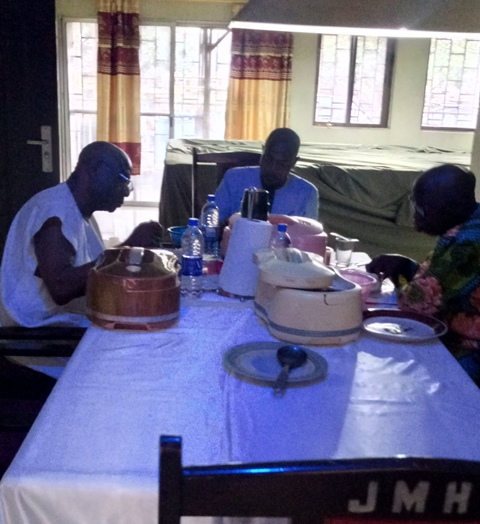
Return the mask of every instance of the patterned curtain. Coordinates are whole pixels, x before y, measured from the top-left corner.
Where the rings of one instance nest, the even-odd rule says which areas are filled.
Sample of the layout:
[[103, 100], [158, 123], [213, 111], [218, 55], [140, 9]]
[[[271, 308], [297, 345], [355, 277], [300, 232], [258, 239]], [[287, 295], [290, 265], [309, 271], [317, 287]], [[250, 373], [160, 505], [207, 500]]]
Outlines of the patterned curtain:
[[140, 38], [139, 29], [139, 0], [97, 0], [98, 12], [98, 75], [97, 85], [98, 91], [97, 114], [97, 139], [112, 142], [125, 151], [131, 158], [133, 165], [132, 175], [140, 174], [141, 144], [140, 119], [140, 78], [139, 55]]
[[232, 57], [230, 79], [227, 101], [225, 139], [236, 139], [263, 140], [276, 127], [289, 127], [289, 105], [293, 40], [292, 33], [232, 29]]

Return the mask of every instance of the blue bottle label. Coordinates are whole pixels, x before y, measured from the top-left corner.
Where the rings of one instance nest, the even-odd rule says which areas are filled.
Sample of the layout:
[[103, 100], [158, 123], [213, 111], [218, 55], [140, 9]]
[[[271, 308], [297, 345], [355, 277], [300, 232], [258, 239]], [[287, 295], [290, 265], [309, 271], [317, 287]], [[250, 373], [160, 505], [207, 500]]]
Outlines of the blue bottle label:
[[197, 277], [202, 275], [202, 257], [190, 256], [182, 256], [182, 275], [187, 276], [192, 276]]

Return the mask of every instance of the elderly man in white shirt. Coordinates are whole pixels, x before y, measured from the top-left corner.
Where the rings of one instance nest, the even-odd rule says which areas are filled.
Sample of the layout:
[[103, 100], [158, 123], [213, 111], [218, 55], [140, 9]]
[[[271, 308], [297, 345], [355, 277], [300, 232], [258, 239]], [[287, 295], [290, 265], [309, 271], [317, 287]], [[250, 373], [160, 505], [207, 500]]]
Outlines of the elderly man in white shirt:
[[[104, 245], [92, 215], [96, 211], [113, 211], [122, 205], [132, 189], [130, 178], [131, 172], [131, 161], [127, 154], [112, 143], [99, 141], [87, 145], [80, 154], [76, 168], [67, 181], [36, 194], [20, 209], [12, 223], [7, 238], [0, 270], [0, 321], [2, 325], [34, 327], [50, 325], [77, 326], [89, 326], [86, 316], [85, 294], [88, 273], [104, 249]], [[123, 245], [146, 247], [157, 247], [163, 231], [159, 223], [151, 221], [139, 225]], [[55, 376], [62, 371], [52, 369]]]

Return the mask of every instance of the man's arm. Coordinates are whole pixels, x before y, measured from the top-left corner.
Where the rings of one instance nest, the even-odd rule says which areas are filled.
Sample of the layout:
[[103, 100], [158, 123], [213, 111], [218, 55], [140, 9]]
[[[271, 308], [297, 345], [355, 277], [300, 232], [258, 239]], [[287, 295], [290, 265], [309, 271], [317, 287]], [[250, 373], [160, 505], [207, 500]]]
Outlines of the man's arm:
[[387, 278], [391, 279], [395, 286], [398, 287], [412, 280], [420, 265], [414, 260], [399, 254], [384, 254], [376, 257], [366, 265], [366, 271], [379, 275], [382, 279]]
[[216, 190], [215, 195], [215, 203], [219, 209], [219, 214], [220, 222], [222, 222], [226, 225], [230, 216], [234, 213], [240, 209], [232, 211], [232, 198], [229, 187], [229, 182], [231, 175], [231, 168], [225, 174], [220, 184]]
[[37, 259], [37, 268], [35, 274], [43, 280], [54, 302], [59, 305], [63, 305], [74, 299], [85, 295], [87, 278], [90, 269], [94, 267], [95, 261], [76, 267], [74, 265], [75, 249], [62, 233], [62, 221], [57, 217], [52, 217], [47, 220], [33, 238], [35, 252]]
[[306, 203], [305, 212], [304, 217], [311, 218], [318, 221], [319, 219], [319, 195], [318, 191], [316, 187], [314, 187], [314, 191], [312, 191]]

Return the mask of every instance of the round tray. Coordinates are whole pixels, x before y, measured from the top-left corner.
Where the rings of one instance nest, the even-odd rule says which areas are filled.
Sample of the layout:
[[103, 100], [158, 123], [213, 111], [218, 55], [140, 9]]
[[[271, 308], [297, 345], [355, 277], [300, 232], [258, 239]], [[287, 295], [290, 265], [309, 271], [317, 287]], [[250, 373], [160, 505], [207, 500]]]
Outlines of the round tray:
[[[223, 361], [224, 369], [230, 374], [241, 380], [260, 386], [271, 387], [279, 375], [281, 368], [276, 356], [277, 350], [285, 344], [280, 342], [253, 342], [232, 347], [224, 354]], [[322, 356], [307, 348], [303, 348], [307, 354], [307, 362], [302, 366], [290, 371], [287, 387], [304, 387], [321, 381], [326, 378], [328, 366], [326, 361]]]

